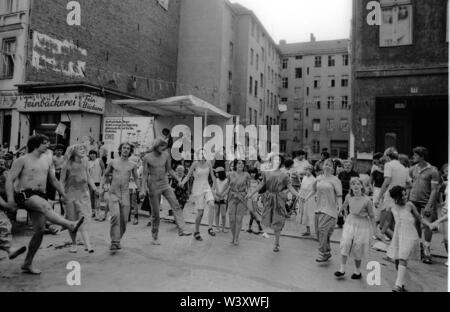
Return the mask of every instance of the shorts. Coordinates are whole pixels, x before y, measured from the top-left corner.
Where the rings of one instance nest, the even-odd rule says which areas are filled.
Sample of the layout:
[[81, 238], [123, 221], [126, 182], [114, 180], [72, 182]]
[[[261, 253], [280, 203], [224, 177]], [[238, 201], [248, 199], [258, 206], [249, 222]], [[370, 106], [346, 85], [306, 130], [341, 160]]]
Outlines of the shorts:
[[19, 208], [24, 209], [25, 209], [25, 204], [27, 200], [34, 196], [38, 196], [47, 201], [48, 201], [48, 199], [47, 194], [44, 193], [40, 191], [35, 190], [31, 190], [27, 189], [29, 190], [24, 190], [20, 192], [14, 194], [14, 199]]
[[192, 201], [194, 202], [194, 205], [197, 210], [204, 210], [208, 207], [208, 203], [211, 202], [215, 202], [214, 196], [213, 195], [211, 191], [207, 191], [205, 192], [200, 194], [192, 197]]

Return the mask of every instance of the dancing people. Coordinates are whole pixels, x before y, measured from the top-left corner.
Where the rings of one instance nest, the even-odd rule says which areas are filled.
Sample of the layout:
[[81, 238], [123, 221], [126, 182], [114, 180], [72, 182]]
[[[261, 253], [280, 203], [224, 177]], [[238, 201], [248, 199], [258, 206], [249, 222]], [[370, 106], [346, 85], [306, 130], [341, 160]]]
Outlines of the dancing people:
[[[86, 145], [77, 144], [68, 148], [65, 155], [65, 164], [62, 169], [61, 176], [61, 183], [63, 184], [66, 195], [66, 217], [73, 222], [83, 216], [85, 220], [84, 224], [80, 227], [79, 231], [85, 247], [85, 251], [91, 253], [95, 253], [91, 244], [88, 229], [88, 222], [91, 218], [91, 207], [90, 188], [96, 196], [99, 192], [90, 175], [87, 157]], [[71, 253], [77, 253], [77, 246], [76, 233], [70, 232], [72, 242]]]
[[104, 189], [103, 185], [108, 176], [112, 175], [110, 188], [108, 196], [109, 200], [108, 207], [111, 214], [111, 227], [110, 231], [111, 243], [110, 250], [114, 252], [121, 249], [121, 240], [125, 233], [130, 211], [130, 201], [129, 184], [131, 175], [138, 184], [137, 165], [128, 159], [133, 153], [134, 149], [132, 145], [128, 143], [122, 143], [119, 148], [119, 154], [120, 158], [115, 159], [110, 162], [102, 180], [102, 184], [100, 188], [102, 193]]
[[[28, 150], [28, 154], [15, 160], [9, 173], [6, 182], [6, 190], [9, 206], [23, 208], [29, 213], [33, 224], [34, 233], [31, 239], [25, 261], [21, 268], [24, 273], [35, 275], [41, 274], [41, 271], [33, 266], [33, 260], [36, 253], [41, 245], [45, 229], [46, 220], [66, 228], [70, 231], [75, 234], [84, 221], [84, 217], [82, 217], [76, 222], [69, 221], [53, 211], [51, 206], [47, 199], [46, 192], [47, 178], [60, 194], [61, 198], [66, 202], [66, 195], [61, 184], [56, 178], [51, 164], [46, 157], [42, 157], [49, 147], [49, 138], [40, 135], [30, 137], [27, 144]], [[14, 187], [17, 182], [18, 193], [14, 193]]]
[[317, 178], [313, 185], [313, 192], [304, 201], [308, 201], [310, 197], [315, 196], [317, 197], [315, 221], [315, 225], [317, 233], [317, 237], [319, 244], [319, 256], [315, 261], [319, 263], [327, 262], [331, 257], [331, 253], [330, 240], [337, 222], [338, 213], [341, 209], [342, 205], [342, 186], [340, 181], [337, 177], [333, 176], [334, 166], [332, 159], [326, 159], [323, 164], [323, 174]]
[[148, 193], [152, 212], [152, 245], [161, 245], [159, 240], [160, 208], [161, 196], [165, 197], [173, 211], [174, 219], [178, 229], [179, 236], [189, 236], [193, 234], [185, 230], [185, 224], [183, 216], [183, 212], [169, 183], [167, 174], [169, 173], [173, 178], [181, 182], [172, 168], [170, 154], [167, 152], [168, 144], [163, 138], [157, 138], [154, 142], [152, 149], [143, 159], [143, 173], [140, 197], [142, 200]]
[[376, 229], [375, 218], [372, 201], [365, 193], [363, 181], [360, 178], [354, 177], [350, 181], [350, 190], [340, 211], [339, 214], [347, 214], [340, 243], [341, 259], [341, 265], [339, 271], [335, 272], [335, 277], [343, 277], [345, 274], [345, 268], [347, 263], [348, 257], [353, 256], [355, 264], [355, 269], [354, 274], [350, 278], [354, 280], [358, 280], [362, 278], [361, 267], [362, 259], [367, 256], [368, 251], [370, 247], [371, 232]]
[[182, 188], [189, 180], [192, 175], [194, 178], [193, 187], [191, 197], [191, 202], [193, 202], [197, 211], [197, 215], [195, 223], [195, 227], [194, 238], [198, 241], [203, 241], [203, 240], [200, 234], [200, 226], [204, 213], [205, 208], [208, 208], [208, 223], [209, 225], [208, 234], [214, 237], [216, 235], [213, 229], [213, 222], [215, 214], [215, 201], [213, 193], [208, 180], [209, 176], [212, 180], [215, 188], [217, 189], [214, 173], [211, 163], [206, 160], [205, 150], [201, 149], [197, 153], [197, 161], [194, 162], [187, 175], [180, 184]]
[[[302, 235], [303, 237], [307, 237], [311, 236], [311, 233], [316, 231], [315, 226], [315, 213], [316, 199], [314, 196], [310, 197], [308, 196], [313, 193], [313, 185], [315, 181], [315, 177], [312, 175], [313, 167], [312, 165], [307, 165], [304, 169], [305, 173], [301, 183], [299, 202], [300, 206], [299, 211], [297, 218], [298, 223], [306, 227], [306, 231]], [[305, 199], [308, 198], [308, 200]]]
[[225, 230], [226, 224], [226, 215], [228, 207], [228, 200], [229, 188], [228, 183], [229, 181], [224, 167], [219, 167], [215, 170], [216, 172], [216, 188], [213, 189], [215, 198], [215, 216], [216, 232], [220, 232], [220, 227], [222, 232], [223, 233], [227, 233], [226, 228]]
[[246, 198], [252, 198], [253, 195], [265, 188], [266, 191], [263, 197], [263, 201], [264, 209], [262, 219], [262, 225], [265, 227], [274, 229], [275, 239], [273, 251], [278, 253], [280, 250], [280, 240], [281, 232], [285, 224], [286, 219], [289, 218], [286, 208], [287, 195], [285, 191], [287, 188], [294, 196], [298, 197], [299, 195], [296, 190], [292, 187], [289, 174], [280, 170], [284, 162], [283, 156], [278, 155], [274, 155], [271, 157], [272, 165], [272, 170], [263, 172], [263, 180], [256, 190], [249, 194]]

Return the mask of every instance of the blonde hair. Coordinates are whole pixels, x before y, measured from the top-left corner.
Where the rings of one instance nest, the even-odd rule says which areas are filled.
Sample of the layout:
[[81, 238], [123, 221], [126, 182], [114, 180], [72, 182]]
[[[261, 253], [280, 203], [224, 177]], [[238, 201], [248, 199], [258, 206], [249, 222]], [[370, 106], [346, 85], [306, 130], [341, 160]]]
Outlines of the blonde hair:
[[70, 161], [73, 161], [75, 150], [80, 147], [82, 147], [86, 148], [87, 147], [83, 144], [75, 144], [73, 145], [68, 147], [64, 156], [64, 159], [66, 163]]
[[361, 194], [364, 195], [365, 195], [366, 191], [365, 187], [364, 182], [360, 177], [352, 177], [350, 180], [350, 188], [349, 193], [351, 197], [354, 197], [355, 195], [351, 187], [352, 182], [354, 181], [358, 181], [361, 185]]

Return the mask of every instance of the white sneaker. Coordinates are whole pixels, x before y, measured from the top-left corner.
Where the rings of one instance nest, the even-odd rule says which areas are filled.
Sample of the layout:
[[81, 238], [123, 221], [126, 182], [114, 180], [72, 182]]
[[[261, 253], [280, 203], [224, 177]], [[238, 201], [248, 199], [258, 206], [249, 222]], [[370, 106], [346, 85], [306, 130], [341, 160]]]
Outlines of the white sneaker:
[[269, 239], [270, 237], [265, 231], [262, 235], [264, 238]]

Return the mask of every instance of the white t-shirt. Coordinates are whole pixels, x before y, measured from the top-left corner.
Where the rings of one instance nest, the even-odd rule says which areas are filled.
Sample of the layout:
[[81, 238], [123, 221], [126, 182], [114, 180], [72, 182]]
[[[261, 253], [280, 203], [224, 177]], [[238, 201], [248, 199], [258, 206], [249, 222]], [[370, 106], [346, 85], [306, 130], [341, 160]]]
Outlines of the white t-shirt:
[[388, 177], [392, 179], [392, 180], [388, 188], [388, 191], [394, 187], [395, 186], [400, 186], [405, 187], [407, 183], [411, 181], [411, 179], [409, 175], [409, 170], [405, 167], [397, 160], [392, 160], [385, 165], [384, 170], [384, 177], [386, 178]]
[[294, 161], [293, 170], [298, 174], [306, 173], [305, 172], [306, 168], [311, 165], [310, 164], [306, 159], [300, 161], [296, 159], [294, 159]]

